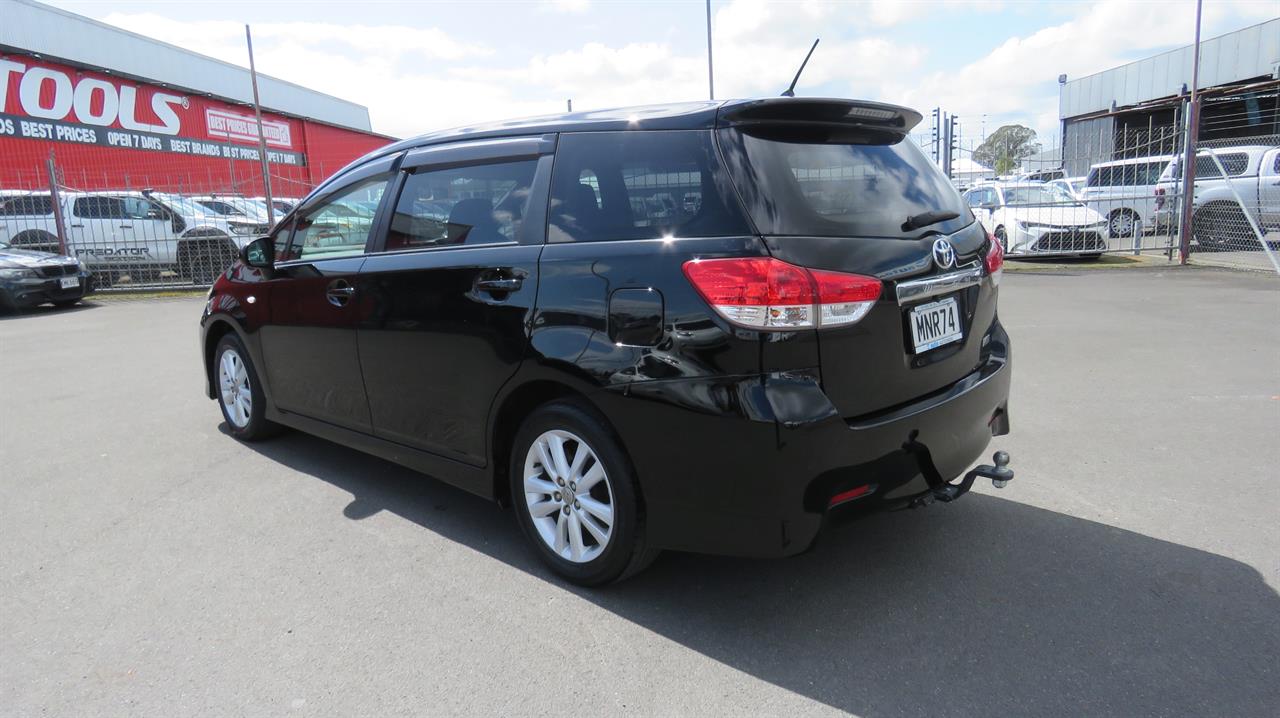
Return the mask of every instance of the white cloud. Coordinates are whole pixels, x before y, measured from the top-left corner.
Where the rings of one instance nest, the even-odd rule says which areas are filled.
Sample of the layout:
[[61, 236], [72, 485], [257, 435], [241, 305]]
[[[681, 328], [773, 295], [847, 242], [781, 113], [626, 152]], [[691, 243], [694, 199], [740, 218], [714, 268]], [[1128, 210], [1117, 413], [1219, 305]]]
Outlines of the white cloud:
[[590, 4], [589, 0], [550, 0], [544, 4], [546, 8], [554, 12], [569, 13], [582, 13], [589, 9]]
[[[1008, 120], [1029, 124], [1045, 135], [1057, 132], [1057, 74], [1080, 77], [1190, 40], [1194, 9], [1191, 3], [1154, 4], [1117, 1], [1004, 5], [994, 0], [847, 3], [812, 0], [784, 3], [761, 0], [737, 0], [713, 5], [717, 98], [775, 95], [787, 86], [815, 35], [823, 38], [797, 89], [802, 95], [817, 87], [830, 94], [898, 102], [924, 110], [938, 105], [961, 117], [966, 138], [975, 138], [982, 115], [989, 130]], [[707, 92], [705, 48], [657, 40], [557, 46], [554, 34], [537, 39], [528, 55], [467, 40], [467, 35], [432, 27], [288, 22], [253, 25], [258, 64], [261, 72], [367, 105], [376, 131], [403, 136], [444, 127], [562, 110], [567, 98], [579, 109], [704, 99]], [[111, 14], [104, 21], [242, 65], [246, 64], [242, 26], [232, 22], [172, 20], [155, 14]], [[982, 57], [961, 67], [927, 67], [947, 54], [916, 39], [912, 24], [945, 22], [947, 17], [971, 20], [979, 12], [993, 48]], [[1274, 14], [1274, 2], [1206, 2], [1206, 36]], [[1000, 33], [1002, 12], [1045, 15], [1045, 28], [1018, 37]], [[547, 10], [582, 11], [586, 2], [544, 4]], [[984, 38], [966, 36], [962, 42], [978, 44]]]

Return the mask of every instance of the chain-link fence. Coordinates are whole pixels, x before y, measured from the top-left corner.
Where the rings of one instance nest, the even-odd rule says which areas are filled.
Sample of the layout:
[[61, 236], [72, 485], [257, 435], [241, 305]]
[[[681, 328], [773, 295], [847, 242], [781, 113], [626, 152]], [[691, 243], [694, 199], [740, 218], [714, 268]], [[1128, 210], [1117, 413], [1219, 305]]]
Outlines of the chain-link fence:
[[192, 172], [166, 169], [162, 155], [143, 172], [136, 172], [136, 164], [113, 166], [102, 150], [87, 160], [72, 153], [6, 158], [0, 190], [0, 240], [14, 248], [54, 252], [75, 257], [86, 266], [97, 289], [162, 288], [209, 285], [232, 260], [246, 242], [269, 231], [271, 220], [280, 218], [314, 187], [312, 177], [326, 177], [325, 169], [271, 165], [273, 193], [269, 212], [258, 162], [229, 161], [217, 171]]

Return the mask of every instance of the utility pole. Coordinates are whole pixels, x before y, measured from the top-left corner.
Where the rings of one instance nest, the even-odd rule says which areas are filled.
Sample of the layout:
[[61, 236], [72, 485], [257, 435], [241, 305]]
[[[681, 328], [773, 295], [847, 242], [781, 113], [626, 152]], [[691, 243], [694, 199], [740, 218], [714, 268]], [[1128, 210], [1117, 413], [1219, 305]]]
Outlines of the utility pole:
[[1193, 53], [1193, 72], [1190, 91], [1185, 144], [1183, 176], [1183, 190], [1180, 232], [1180, 264], [1186, 265], [1189, 257], [1193, 212], [1192, 204], [1194, 195], [1196, 145], [1199, 121], [1198, 77], [1200, 61], [1200, 47], [1202, 0], [1197, 0], [1196, 11], [1195, 43]]
[[932, 112], [932, 118], [931, 139], [933, 160], [941, 166], [940, 142], [941, 136], [941, 113], [940, 108], [935, 107]]
[[263, 130], [257, 78], [252, 45], [250, 26], [245, 24], [246, 38], [249, 58], [255, 115], [256, 119], [261, 168], [263, 177], [264, 197], [268, 215], [268, 226], [274, 225], [274, 209], [272, 197], [271, 180], [268, 163], [266, 144]]
[[708, 71], [709, 99], [715, 100], [714, 86], [713, 63], [712, 33], [711, 18], [711, 0], [705, 0], [706, 16], [707, 48]]

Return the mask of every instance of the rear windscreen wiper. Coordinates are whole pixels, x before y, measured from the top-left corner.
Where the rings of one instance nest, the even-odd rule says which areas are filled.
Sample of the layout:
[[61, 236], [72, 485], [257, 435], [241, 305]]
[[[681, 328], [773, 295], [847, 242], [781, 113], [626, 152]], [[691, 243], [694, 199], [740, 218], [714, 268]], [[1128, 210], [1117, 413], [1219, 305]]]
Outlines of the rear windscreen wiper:
[[958, 218], [959, 214], [953, 211], [928, 211], [911, 216], [902, 224], [902, 231], [906, 232], [924, 227], [941, 222]]

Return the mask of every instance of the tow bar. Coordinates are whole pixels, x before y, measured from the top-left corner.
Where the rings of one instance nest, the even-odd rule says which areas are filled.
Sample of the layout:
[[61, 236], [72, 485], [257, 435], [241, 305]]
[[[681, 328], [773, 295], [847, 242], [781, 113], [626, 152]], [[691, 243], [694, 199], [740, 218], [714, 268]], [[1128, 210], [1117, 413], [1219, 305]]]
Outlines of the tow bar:
[[935, 500], [942, 502], [951, 502], [962, 496], [970, 490], [977, 477], [990, 478], [995, 488], [1004, 488], [1014, 477], [1014, 471], [1008, 467], [1010, 456], [1006, 451], [996, 451], [993, 455], [994, 465], [980, 465], [966, 473], [960, 484], [952, 484], [942, 481], [940, 477], [929, 477], [930, 491], [915, 498], [910, 505], [911, 509], [930, 505]]

